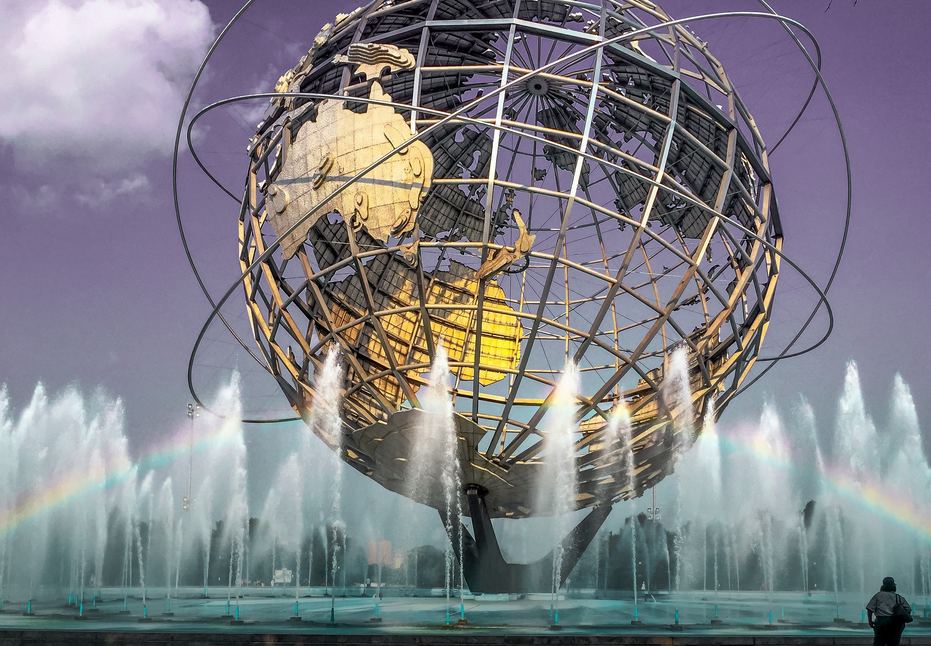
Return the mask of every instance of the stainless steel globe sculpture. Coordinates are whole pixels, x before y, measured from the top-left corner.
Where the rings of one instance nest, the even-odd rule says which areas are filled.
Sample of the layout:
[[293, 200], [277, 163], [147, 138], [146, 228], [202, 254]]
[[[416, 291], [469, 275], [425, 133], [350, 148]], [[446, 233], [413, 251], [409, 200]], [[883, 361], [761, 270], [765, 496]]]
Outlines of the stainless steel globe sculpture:
[[[280, 237], [280, 247], [247, 275], [244, 285], [250, 320], [263, 357], [295, 411], [309, 420], [318, 394], [315, 383], [329, 345], [338, 344], [345, 362], [342, 455], [349, 464], [389, 489], [412, 496], [405, 484], [423, 387], [439, 344], [450, 355], [462, 482], [480, 494], [480, 511], [488, 517], [520, 518], [549, 512], [533, 496], [544, 462], [547, 411], [564, 365], [573, 361], [582, 375], [576, 406], [578, 493], [571, 507], [606, 509], [613, 502], [638, 496], [670, 472], [676, 456], [701, 428], [684, 422], [723, 411], [754, 363], [768, 326], [779, 269], [782, 236], [764, 142], [724, 69], [702, 41], [647, 0], [589, 4], [557, 1], [378, 0], [324, 26], [307, 55], [285, 74], [249, 148], [251, 160], [240, 220], [240, 261], [244, 271]], [[686, 352], [690, 401], [665, 396], [673, 352]], [[622, 405], [632, 421], [631, 439], [610, 437], [608, 419]], [[441, 493], [419, 493], [420, 502], [442, 509]], [[635, 469], [622, 464], [632, 449]]]

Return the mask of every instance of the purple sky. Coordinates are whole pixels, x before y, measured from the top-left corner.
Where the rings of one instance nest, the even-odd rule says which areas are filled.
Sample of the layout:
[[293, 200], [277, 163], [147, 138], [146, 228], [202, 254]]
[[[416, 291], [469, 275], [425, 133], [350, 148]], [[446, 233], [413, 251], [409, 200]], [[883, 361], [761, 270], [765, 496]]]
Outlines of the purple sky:
[[[171, 147], [182, 98], [205, 49], [238, 7], [233, 2], [176, 0], [5, 2], [0, 12], [0, 182], [5, 198], [0, 215], [0, 253], [6, 273], [0, 287], [0, 383], [7, 383], [13, 408], [22, 409], [39, 379], [53, 392], [73, 382], [89, 393], [99, 386], [125, 401], [130, 448], [135, 455], [183, 423], [187, 401], [186, 367], [190, 349], [209, 309], [184, 258], [171, 204]], [[931, 9], [924, 1], [833, 0], [794, 2], [774, 0], [775, 8], [809, 27], [821, 43], [826, 79], [838, 105], [848, 136], [854, 179], [853, 218], [846, 256], [831, 295], [837, 323], [833, 337], [815, 353], [780, 364], [726, 412], [725, 423], [757, 419], [763, 400], [771, 396], [787, 414], [799, 392], [814, 404], [822, 428], [831, 426], [848, 359], [858, 362], [869, 413], [884, 422], [893, 375], [899, 371], [912, 388], [921, 423], [931, 419], [928, 324], [931, 309], [924, 295], [931, 262], [926, 210], [931, 201], [928, 154], [931, 56], [924, 33]], [[840, 240], [845, 194], [842, 151], [828, 104], [820, 92], [795, 132], [770, 159], [786, 236], [785, 250], [824, 285]], [[256, 2], [218, 50], [193, 103], [195, 109], [223, 97], [268, 89], [304, 53], [323, 22], [356, 6], [356, 0]], [[777, 23], [741, 18], [691, 24], [693, 30], [709, 42], [744, 96], [766, 140], [774, 144], [803, 101], [812, 80], [807, 64]], [[236, 277], [236, 206], [200, 175], [187, 155], [180, 165], [181, 200], [195, 256], [212, 291], [222, 293]], [[198, 149], [211, 170], [232, 187], [240, 186], [246, 163], [245, 146], [262, 109], [257, 102], [214, 112], [198, 130]], [[237, 364], [261, 393], [274, 393], [274, 384], [258, 379], [242, 352], [229, 356], [229, 338], [215, 327], [199, 368], [204, 398]], [[787, 267], [767, 348], [770, 352], [786, 341], [815, 297]], [[761, 10], [752, 0], [669, 0], [661, 5], [675, 17], [728, 9]], [[814, 339], [825, 329], [822, 315], [805, 338]], [[225, 313], [242, 315], [241, 299], [235, 296]], [[254, 429], [253, 436], [269, 437], [270, 429]]]

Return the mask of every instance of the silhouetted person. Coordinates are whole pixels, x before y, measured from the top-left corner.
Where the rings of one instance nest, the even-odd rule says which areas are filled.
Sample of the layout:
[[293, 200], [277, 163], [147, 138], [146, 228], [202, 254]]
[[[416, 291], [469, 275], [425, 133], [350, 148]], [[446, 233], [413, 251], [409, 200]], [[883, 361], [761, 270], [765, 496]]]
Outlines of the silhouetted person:
[[873, 595], [866, 607], [870, 627], [874, 629], [874, 646], [899, 646], [900, 640], [905, 624], [903, 619], [894, 615], [894, 609], [897, 603], [906, 613], [911, 614], [911, 608], [905, 599], [900, 595], [896, 594], [896, 587], [893, 577], [884, 577], [880, 591]]

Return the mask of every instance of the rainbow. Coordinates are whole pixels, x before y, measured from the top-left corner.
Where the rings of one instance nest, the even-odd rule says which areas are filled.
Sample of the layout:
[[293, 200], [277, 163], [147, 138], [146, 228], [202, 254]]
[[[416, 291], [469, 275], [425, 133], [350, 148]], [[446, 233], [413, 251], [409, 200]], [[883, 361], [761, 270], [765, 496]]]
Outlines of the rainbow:
[[[20, 497], [12, 508], [0, 515], [0, 538], [7, 536], [22, 524], [60, 507], [73, 500], [97, 491], [109, 491], [125, 483], [138, 473], [166, 466], [191, 454], [190, 435], [180, 431], [167, 441], [154, 447], [144, 454], [137, 465], [125, 464], [90, 467], [86, 470], [69, 473], [36, 492]], [[879, 480], [857, 480], [853, 474], [835, 466], [827, 466], [821, 471], [820, 478], [823, 488], [873, 513], [913, 532], [924, 541], [931, 543], [931, 510], [921, 506], [904, 491], [894, 491]], [[739, 433], [724, 435], [717, 433], [722, 452], [750, 455], [762, 464], [789, 472], [799, 468], [788, 457], [788, 452], [772, 446], [755, 433]], [[232, 438], [240, 426], [236, 420], [225, 420], [211, 432], [197, 440], [192, 448], [195, 454], [215, 447]]]
[[[182, 458], [190, 457], [192, 448], [190, 434], [180, 431], [166, 441], [151, 448], [142, 456], [136, 465], [123, 462], [92, 466], [84, 470], [70, 472], [44, 485], [41, 489], [20, 496], [12, 508], [0, 514], [0, 538], [6, 537], [24, 523], [39, 517], [83, 496], [100, 491], [109, 491], [127, 482], [137, 474], [166, 466]], [[223, 420], [218, 426], [199, 438], [193, 445], [193, 453], [199, 453], [215, 447], [233, 438], [239, 427], [238, 420]]]
[[[883, 518], [911, 531], [924, 541], [931, 543], [931, 510], [914, 500], [910, 492], [895, 490], [877, 479], [858, 478], [851, 470], [845, 470], [835, 465], [825, 465], [822, 470], [815, 464], [808, 464], [808, 468], [820, 470], [820, 482], [823, 489], [865, 509], [879, 517]], [[739, 433], [725, 435], [717, 434], [722, 451], [750, 455], [761, 464], [789, 472], [797, 470], [800, 465], [793, 463], [784, 447], [773, 447], [755, 432]]]

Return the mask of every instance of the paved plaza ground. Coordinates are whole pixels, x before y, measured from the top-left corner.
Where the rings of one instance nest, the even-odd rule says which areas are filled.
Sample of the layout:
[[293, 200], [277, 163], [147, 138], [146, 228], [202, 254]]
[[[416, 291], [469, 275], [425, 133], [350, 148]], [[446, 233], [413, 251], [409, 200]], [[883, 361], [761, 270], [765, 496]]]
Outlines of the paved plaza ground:
[[[418, 596], [397, 596], [401, 592], [388, 589], [378, 608], [379, 621], [372, 621], [376, 614], [373, 596], [361, 596], [358, 589], [332, 599], [321, 589], [303, 590], [298, 602], [299, 621], [294, 619], [294, 594], [271, 588], [244, 588], [242, 598], [231, 597], [228, 611], [226, 589], [212, 589], [210, 599], [201, 599], [202, 589], [183, 588], [172, 598], [169, 615], [164, 590], [149, 589], [144, 622], [141, 591], [133, 589], [127, 599], [128, 614], [121, 614], [125, 603], [118, 589], [105, 589], [95, 606], [88, 596], [80, 619], [80, 608], [55, 599], [33, 600], [29, 616], [26, 601], [5, 600], [0, 615], [0, 646], [46, 643], [258, 643], [380, 643], [503, 643], [496, 636], [510, 643], [637, 644], [871, 644], [871, 631], [862, 621], [860, 596], [845, 595], [836, 606], [833, 594], [767, 593], [690, 593], [649, 595], [638, 602], [636, 615], [641, 624], [632, 624], [635, 610], [631, 599], [596, 599], [584, 591], [553, 601], [549, 595], [467, 596], [463, 603], [467, 623], [459, 625], [460, 600], [450, 601], [448, 626], [446, 597], [437, 590], [418, 590]], [[914, 599], [916, 621], [907, 628], [905, 644], [931, 644], [931, 619], [927, 619], [925, 599]], [[559, 630], [552, 629], [557, 610]], [[330, 621], [333, 606], [335, 623]]]

